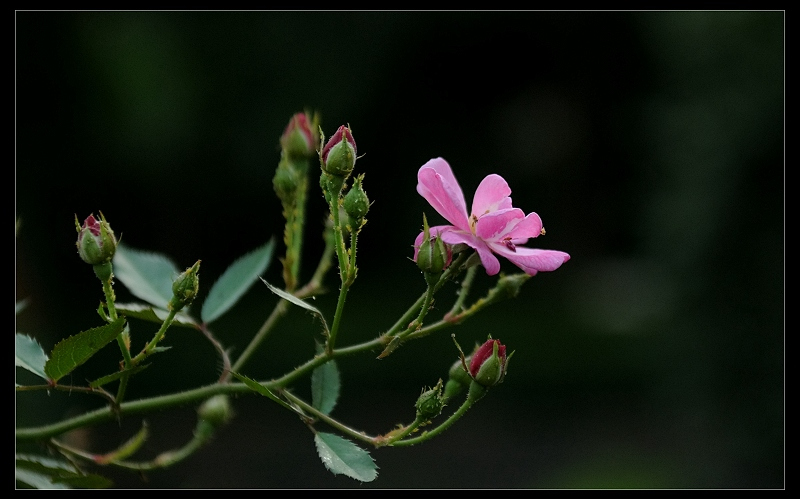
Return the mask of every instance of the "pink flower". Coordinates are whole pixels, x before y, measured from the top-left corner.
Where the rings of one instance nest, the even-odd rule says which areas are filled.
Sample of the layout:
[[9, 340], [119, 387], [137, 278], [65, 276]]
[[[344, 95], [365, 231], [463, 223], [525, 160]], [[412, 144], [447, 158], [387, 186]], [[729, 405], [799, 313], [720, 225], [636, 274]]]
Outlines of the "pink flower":
[[[500, 263], [496, 255], [504, 257], [531, 276], [540, 271], [554, 271], [570, 258], [570, 254], [560, 251], [528, 248], [521, 246], [542, 233], [542, 221], [536, 213], [525, 215], [523, 211], [512, 206], [511, 191], [506, 181], [498, 174], [491, 174], [484, 178], [476, 190], [469, 214], [463, 193], [448, 163], [443, 158], [434, 158], [422, 166], [418, 173], [417, 191], [427, 200], [436, 211], [453, 225], [431, 226], [430, 235], [441, 237], [444, 242], [452, 245], [464, 244], [476, 250], [488, 275], [496, 275], [500, 269]], [[415, 261], [423, 238], [421, 232], [415, 242]]]

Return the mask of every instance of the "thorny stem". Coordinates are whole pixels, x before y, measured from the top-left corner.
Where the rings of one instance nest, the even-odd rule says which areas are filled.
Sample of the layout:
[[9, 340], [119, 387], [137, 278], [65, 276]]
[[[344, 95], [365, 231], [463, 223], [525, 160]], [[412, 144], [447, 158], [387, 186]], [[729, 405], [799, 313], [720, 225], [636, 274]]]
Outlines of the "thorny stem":
[[426, 431], [417, 437], [396, 441], [389, 445], [396, 447], [403, 446], [409, 446], [424, 442], [438, 435], [450, 427], [454, 423], [464, 415], [471, 406], [485, 396], [487, 389], [473, 381], [470, 386], [467, 397], [464, 402], [450, 417], [437, 427], [429, 431]]

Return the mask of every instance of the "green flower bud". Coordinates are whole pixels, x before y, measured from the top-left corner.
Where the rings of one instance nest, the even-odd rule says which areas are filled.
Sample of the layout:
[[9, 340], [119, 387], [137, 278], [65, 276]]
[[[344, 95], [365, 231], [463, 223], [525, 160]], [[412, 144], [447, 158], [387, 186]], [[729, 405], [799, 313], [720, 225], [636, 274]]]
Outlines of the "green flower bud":
[[225, 424], [232, 417], [232, 413], [228, 395], [221, 394], [212, 397], [208, 399], [199, 407], [198, 412], [200, 419], [209, 422], [215, 427], [219, 427]]
[[436, 417], [441, 413], [444, 406], [444, 401], [442, 395], [442, 380], [439, 379], [438, 383], [430, 389], [422, 392], [415, 405], [417, 417], [427, 419], [432, 419]]
[[362, 186], [364, 174], [360, 174], [354, 181], [353, 185], [345, 196], [343, 202], [343, 207], [350, 219], [350, 224], [353, 230], [357, 230], [360, 226], [369, 209], [369, 200]]
[[172, 286], [173, 297], [169, 305], [172, 310], [179, 310], [191, 304], [195, 298], [199, 290], [199, 279], [198, 272], [201, 261], [199, 259], [195, 264], [175, 279]]
[[76, 214], [75, 219], [76, 228], [78, 232], [78, 238], [76, 244], [79, 255], [83, 261], [92, 265], [101, 265], [111, 261], [115, 253], [117, 241], [112, 230], [101, 212], [100, 214], [101, 220], [99, 221], [91, 215], [85, 219], [83, 226], [80, 226]]
[[426, 217], [423, 213], [423, 232], [422, 237], [416, 257], [416, 261], [419, 268], [427, 274], [439, 275], [450, 263], [452, 259], [452, 254], [451, 250], [439, 236], [430, 236], [430, 230]]
[[[472, 382], [472, 378], [464, 366], [459, 358], [451, 367], [448, 374], [449, 378], [445, 385], [443, 398], [446, 401], [460, 394]], [[469, 358], [465, 360], [469, 364]]]
[[277, 169], [273, 178], [273, 187], [276, 194], [282, 201], [286, 202], [294, 200], [299, 184], [298, 174], [296, 170], [289, 165], [288, 162], [282, 159]]
[[342, 125], [326, 144], [320, 154], [321, 162], [323, 171], [331, 175], [345, 178], [349, 176], [353, 169], [357, 158], [357, 147], [350, 128], [346, 126]]

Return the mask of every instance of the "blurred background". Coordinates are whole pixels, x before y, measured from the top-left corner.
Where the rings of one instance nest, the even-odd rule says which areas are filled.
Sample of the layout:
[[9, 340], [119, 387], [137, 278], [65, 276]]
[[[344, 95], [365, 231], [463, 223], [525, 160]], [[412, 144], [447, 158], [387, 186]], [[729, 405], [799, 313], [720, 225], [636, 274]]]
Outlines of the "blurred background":
[[[281, 253], [283, 220], [271, 180], [279, 158], [278, 138], [294, 112], [318, 111], [326, 137], [344, 123], [352, 127], [361, 156], [355, 167], [373, 204], [359, 242], [359, 276], [348, 297], [340, 345], [369, 340], [389, 328], [424, 289], [424, 279], [409, 258], [425, 212], [432, 225], [445, 222], [415, 191], [417, 169], [433, 156], [448, 159], [469, 201], [483, 176], [495, 172], [509, 181], [515, 206], [540, 215], [548, 232], [531, 246], [566, 251], [573, 258], [554, 273], [541, 273], [528, 281], [516, 299], [495, 305], [463, 324], [407, 345], [382, 361], [369, 354], [340, 360], [342, 392], [334, 417], [374, 435], [411, 421], [421, 388], [435, 384], [457, 357], [450, 332], [466, 350], [491, 334], [515, 351], [506, 380], [446, 433], [420, 446], [371, 450], [380, 475], [367, 484], [328, 472], [316, 454], [311, 433], [301, 421], [262, 396], [244, 396], [232, 401], [236, 416], [207, 447], [172, 469], [144, 474], [96, 468], [122, 488], [780, 488], [785, 481], [785, 329], [784, 12], [60, 12], [16, 11], [16, 298], [29, 304], [16, 318], [16, 330], [34, 336], [48, 352], [62, 338], [102, 324], [96, 312], [103, 290], [91, 270], [76, 254], [74, 220], [101, 211], [127, 246], [168, 254], [182, 270], [201, 258], [201, 286], [206, 290], [236, 258], [275, 237]], [[171, 329], [163, 344], [172, 346], [130, 385], [129, 400], [213, 383], [220, 367], [212, 347], [198, 332]], [[310, 357], [320, 325], [295, 306], [243, 373], [258, 380], [278, 376]], [[236, 357], [277, 301], [260, 282], [212, 329]], [[16, 424], [27, 428], [98, 408], [100, 400], [76, 394], [34, 392], [16, 395]], [[187, 442], [196, 423], [195, 407], [147, 415], [152, 436], [138, 458], [149, 458]], [[69, 434], [69, 441], [97, 453], [113, 450], [139, 429], [140, 417]], [[312, 174], [303, 275], [309, 278], [320, 255], [325, 205]], [[73, 373], [72, 383], [80, 384], [115, 370], [120, 352], [112, 345]], [[312, 303], [332, 318], [339, 278], [329, 273], [330, 292]], [[134, 349], [156, 332], [148, 323], [132, 322]], [[431, 318], [450, 309], [456, 287], [442, 290]], [[481, 296], [495, 280], [478, 271], [473, 298]], [[282, 286], [277, 260], [263, 277]], [[120, 282], [116, 285], [119, 301], [135, 300]], [[310, 398], [306, 379], [295, 390]], [[518, 270], [505, 260], [503, 271]]]

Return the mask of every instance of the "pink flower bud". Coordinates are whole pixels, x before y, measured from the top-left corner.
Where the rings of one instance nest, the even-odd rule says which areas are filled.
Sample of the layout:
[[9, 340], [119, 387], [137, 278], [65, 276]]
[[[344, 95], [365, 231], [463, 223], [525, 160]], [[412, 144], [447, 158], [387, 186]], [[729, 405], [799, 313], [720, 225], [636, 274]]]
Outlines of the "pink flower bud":
[[314, 131], [308, 117], [305, 113], [296, 113], [290, 120], [280, 139], [280, 143], [283, 150], [291, 159], [306, 158], [313, 157], [316, 152], [316, 144], [319, 136]]
[[480, 346], [472, 356], [469, 367], [470, 374], [477, 383], [486, 387], [493, 386], [502, 382], [506, 372], [507, 365], [506, 346], [502, 345], [499, 340], [490, 339]]
[[347, 177], [353, 170], [357, 154], [357, 147], [350, 128], [344, 125], [342, 125], [326, 144], [321, 152], [322, 168], [326, 173], [340, 177]]
[[85, 262], [94, 265], [100, 265], [111, 261], [115, 253], [117, 241], [112, 230], [101, 213], [101, 220], [98, 221], [92, 214], [88, 216], [81, 227], [78, 223], [77, 215], [75, 219], [76, 228], [78, 232], [78, 236], [76, 244], [79, 255]]

